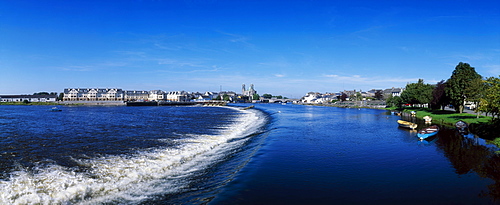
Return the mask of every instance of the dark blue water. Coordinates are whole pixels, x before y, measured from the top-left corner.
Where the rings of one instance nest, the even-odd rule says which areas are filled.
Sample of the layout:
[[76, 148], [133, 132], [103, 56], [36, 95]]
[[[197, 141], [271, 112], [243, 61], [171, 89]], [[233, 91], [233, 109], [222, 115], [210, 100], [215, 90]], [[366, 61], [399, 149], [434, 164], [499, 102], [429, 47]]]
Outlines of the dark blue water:
[[61, 107], [62, 112], [50, 112], [47, 106], [0, 106], [0, 204], [64, 204], [69, 203], [84, 204], [292, 204], [494, 204], [500, 196], [500, 159], [494, 152], [498, 150], [471, 135], [463, 136], [452, 130], [442, 129], [437, 136], [425, 141], [419, 141], [415, 132], [398, 128], [396, 121], [399, 117], [380, 110], [273, 104], [256, 104], [256, 109], [242, 110], [238, 108], [214, 107]]

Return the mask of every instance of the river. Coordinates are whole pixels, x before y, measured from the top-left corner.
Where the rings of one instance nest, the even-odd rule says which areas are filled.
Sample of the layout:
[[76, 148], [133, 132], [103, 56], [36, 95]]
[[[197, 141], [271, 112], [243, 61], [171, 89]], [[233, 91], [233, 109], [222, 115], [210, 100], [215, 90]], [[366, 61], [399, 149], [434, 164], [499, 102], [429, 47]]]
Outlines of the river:
[[500, 160], [496, 153], [497, 149], [471, 134], [464, 136], [452, 129], [442, 129], [436, 137], [421, 141], [416, 137], [416, 132], [399, 128], [396, 122], [400, 117], [383, 110], [272, 104], [256, 104], [254, 109], [240, 110], [248, 104], [236, 104], [231, 107], [138, 107], [61, 106], [62, 112], [51, 112], [48, 106], [0, 106], [0, 191], [0, 204], [204, 204], [430, 204], [495, 204], [500, 197]]

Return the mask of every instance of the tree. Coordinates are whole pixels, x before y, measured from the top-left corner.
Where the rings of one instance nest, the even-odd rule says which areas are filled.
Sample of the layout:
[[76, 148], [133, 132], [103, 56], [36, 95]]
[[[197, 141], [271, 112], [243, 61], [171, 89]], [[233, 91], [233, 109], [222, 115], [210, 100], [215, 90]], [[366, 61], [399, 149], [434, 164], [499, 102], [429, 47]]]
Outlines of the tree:
[[341, 102], [342, 101], [346, 101], [348, 96], [347, 95], [346, 93], [342, 92], [342, 93], [340, 97]]
[[64, 93], [60, 93], [58, 99], [56, 100], [63, 101], [64, 97]]
[[32, 95], [51, 95], [47, 92], [37, 92], [39, 93], [35, 93]]
[[359, 92], [358, 91], [355, 95], [356, 102], [357, 101], [361, 101], [363, 98], [361, 93]]
[[397, 96], [391, 96], [393, 95], [389, 96], [386, 100], [386, 104], [392, 107], [401, 107], [401, 106], [403, 103], [403, 101], [401, 97]]
[[432, 92], [431, 108], [434, 109], [444, 109], [445, 106], [449, 104], [449, 100], [445, 93], [446, 85], [445, 81], [443, 80], [439, 82], [438, 82], [436, 86]]
[[465, 101], [468, 100], [473, 99], [476, 93], [480, 92], [479, 87], [473, 85], [473, 82], [478, 82], [475, 80], [483, 78], [476, 72], [474, 67], [472, 67], [467, 63], [460, 62], [456, 67], [451, 76], [446, 83], [447, 85], [445, 90], [446, 94], [450, 99], [450, 104], [452, 104], [457, 112], [462, 113], [464, 108]]
[[401, 97], [403, 101], [403, 102], [407, 103], [412, 104], [412, 106], [415, 104], [430, 104], [432, 97], [432, 92], [434, 88], [433, 86], [428, 84], [424, 84], [424, 80], [419, 78], [418, 83], [415, 83], [407, 84], [405, 90], [401, 93]]
[[483, 98], [480, 101], [480, 106], [478, 107], [478, 111], [488, 113], [492, 113], [493, 117], [500, 118], [500, 78], [493, 77], [489, 77], [485, 82], [484, 87], [485, 85], [485, 90]]
[[224, 94], [222, 98], [224, 101], [230, 101], [230, 99], [229, 95], [225, 94]]
[[253, 94], [253, 97], [252, 95], [253, 100], [259, 100], [260, 98], [261, 97], [257, 94]]
[[375, 99], [379, 100], [383, 99], [383, 91], [381, 90], [377, 90], [374, 94]]
[[263, 94], [262, 97], [264, 97], [266, 99], [271, 99], [272, 97], [272, 95], [270, 94]]

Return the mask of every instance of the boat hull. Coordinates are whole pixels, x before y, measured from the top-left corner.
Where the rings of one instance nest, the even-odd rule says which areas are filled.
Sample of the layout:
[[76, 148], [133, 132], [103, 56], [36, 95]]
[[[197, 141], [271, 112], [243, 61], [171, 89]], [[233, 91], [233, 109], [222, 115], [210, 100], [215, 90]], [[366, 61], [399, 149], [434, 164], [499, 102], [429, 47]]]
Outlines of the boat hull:
[[408, 129], [413, 129], [417, 128], [418, 125], [416, 123], [412, 123], [407, 121], [401, 120], [399, 120], [397, 121], [400, 127]]
[[421, 140], [431, 137], [435, 135], [439, 132], [439, 127], [435, 125], [428, 127], [423, 129], [419, 131], [418, 131], [417, 135], [420, 139]]

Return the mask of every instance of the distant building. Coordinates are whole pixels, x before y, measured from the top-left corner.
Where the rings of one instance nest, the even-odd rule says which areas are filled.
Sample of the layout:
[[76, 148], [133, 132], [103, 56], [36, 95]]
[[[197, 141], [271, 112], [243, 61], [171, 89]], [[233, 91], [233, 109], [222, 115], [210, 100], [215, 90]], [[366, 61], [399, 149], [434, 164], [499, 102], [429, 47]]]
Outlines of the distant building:
[[66, 101], [123, 101], [124, 99], [124, 92], [122, 89], [112, 88], [100, 89], [102, 88], [83, 88], [85, 89], [77, 88], [69, 88], [64, 90], [63, 94], [64, 92], [63, 100]]
[[248, 96], [253, 97], [254, 94], [257, 94], [257, 92], [254, 88], [254, 86], [255, 85], [251, 84], [249, 89], [247, 90], [246, 91], [245, 84], [243, 84], [242, 87], [242, 95], [244, 96]]
[[125, 101], [145, 101], [149, 99], [149, 92], [147, 91], [143, 91], [134, 90], [130, 91], [125, 91]]
[[391, 87], [393, 88], [385, 89], [383, 92], [384, 96], [388, 97], [390, 96], [394, 97], [396, 96], [400, 96], [401, 94], [404, 90], [404, 88], [397, 88]]
[[189, 93], [185, 92], [187, 91], [170, 91], [172, 92], [168, 92], [166, 98], [167, 101], [178, 102], [185, 102], [190, 100], [188, 96]]
[[159, 90], [151, 90], [150, 92], [149, 90], [148, 96], [148, 100], [151, 101], [162, 101], [166, 99], [167, 98], [167, 94], [163, 91]]
[[25, 102], [23, 101], [32, 102], [55, 102], [57, 99], [57, 95], [0, 95], [0, 102]]

